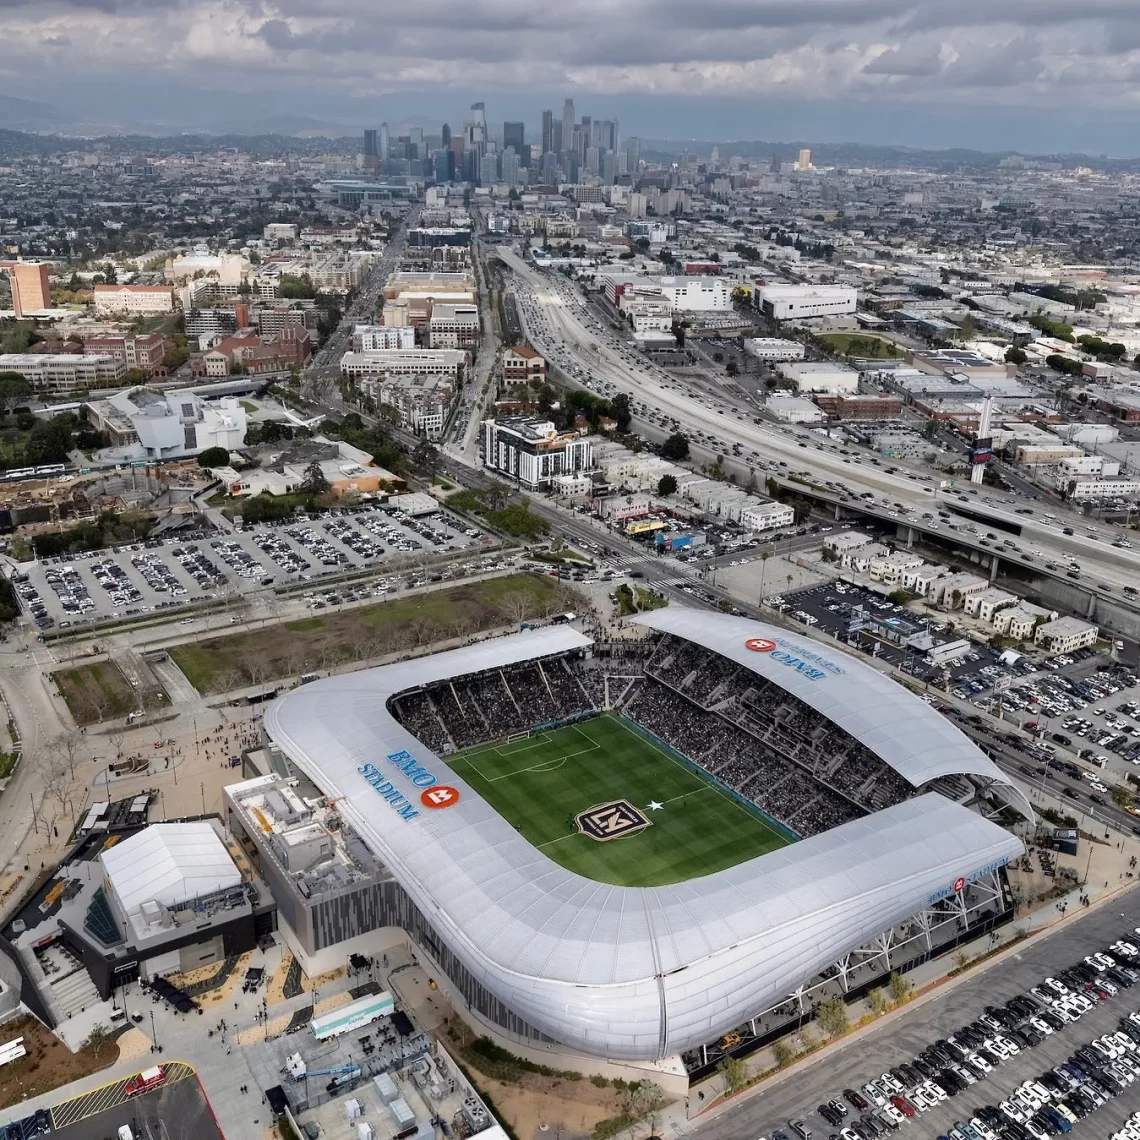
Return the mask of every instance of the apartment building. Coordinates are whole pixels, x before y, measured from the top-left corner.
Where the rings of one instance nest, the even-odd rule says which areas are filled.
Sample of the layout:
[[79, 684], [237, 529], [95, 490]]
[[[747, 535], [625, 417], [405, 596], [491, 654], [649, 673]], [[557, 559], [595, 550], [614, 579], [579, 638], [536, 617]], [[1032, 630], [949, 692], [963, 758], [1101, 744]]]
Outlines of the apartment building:
[[447, 377], [460, 385], [465, 378], [470, 359], [466, 352], [456, 349], [422, 349], [416, 348], [367, 351], [345, 353], [341, 359], [341, 370], [344, 375], [351, 378], [370, 376], [385, 377], [431, 375]]
[[560, 432], [552, 422], [536, 417], [516, 416], [498, 420], [490, 419], [483, 421], [483, 463], [486, 468], [506, 475], [529, 491], [547, 490], [559, 476], [583, 473], [592, 469], [592, 447], [589, 439], [581, 437], [575, 432]]
[[447, 348], [455, 349], [473, 347], [478, 344], [480, 331], [479, 309], [475, 304], [451, 304], [437, 303], [432, 306], [431, 314], [427, 322], [429, 347], [434, 349]]
[[399, 412], [401, 427], [432, 440], [439, 439], [454, 402], [457, 389], [453, 379], [442, 375], [421, 375], [412, 376], [366, 377], [361, 381], [361, 390], [379, 403], [395, 409]]
[[1052, 656], [1068, 654], [1089, 646], [1095, 646], [1099, 633], [1098, 627], [1071, 616], [1063, 616], [1052, 621], [1039, 625], [1034, 634], [1034, 642]]
[[412, 349], [416, 348], [415, 337], [415, 330], [409, 325], [394, 326], [376, 325], [356, 325], [353, 335], [353, 349], [357, 352], [385, 351], [395, 349]]

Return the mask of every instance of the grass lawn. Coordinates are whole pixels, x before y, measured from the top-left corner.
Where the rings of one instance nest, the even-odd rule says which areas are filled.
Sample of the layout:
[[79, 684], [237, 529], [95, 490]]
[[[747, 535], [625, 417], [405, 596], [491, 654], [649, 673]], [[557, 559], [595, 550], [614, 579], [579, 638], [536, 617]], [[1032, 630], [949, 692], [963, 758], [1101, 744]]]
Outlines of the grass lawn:
[[133, 688], [115, 662], [98, 662], [80, 667], [57, 671], [53, 676], [70, 711], [78, 724], [86, 725], [109, 719], [120, 718], [139, 707], [150, 711], [169, 705], [169, 699], [164, 690], [157, 688], [140, 691]]
[[[517, 741], [481, 747], [443, 759], [530, 842], [562, 866], [597, 881], [628, 886], [659, 886], [710, 874], [786, 845], [787, 839], [764, 819], [636, 731], [621, 717], [607, 715]], [[582, 833], [572, 818], [587, 809], [617, 799], [627, 800], [651, 822], [642, 830], [603, 841]]]
[[26, 1098], [39, 1096], [107, 1067], [118, 1060], [119, 1049], [113, 1040], [105, 1039], [90, 1042], [74, 1054], [33, 1016], [25, 1016], [4, 1024], [5, 1042], [23, 1037], [27, 1055], [0, 1068], [0, 1109], [11, 1107]]
[[218, 693], [347, 662], [367, 659], [524, 620], [574, 608], [574, 593], [547, 576], [520, 573], [408, 596], [391, 602], [310, 617], [241, 633], [173, 646], [169, 653], [193, 686], [202, 694]]
[[848, 354], [862, 358], [891, 358], [903, 355], [903, 351], [890, 340], [870, 333], [828, 333], [819, 335], [818, 339], [826, 344], [836, 353], [842, 355]]

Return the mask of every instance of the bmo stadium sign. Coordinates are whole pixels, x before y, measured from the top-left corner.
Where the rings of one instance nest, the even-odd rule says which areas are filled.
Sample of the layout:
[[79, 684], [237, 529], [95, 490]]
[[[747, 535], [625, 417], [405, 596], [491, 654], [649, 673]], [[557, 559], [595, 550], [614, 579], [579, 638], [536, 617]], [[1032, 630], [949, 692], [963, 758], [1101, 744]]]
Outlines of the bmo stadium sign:
[[751, 651], [770, 655], [771, 659], [813, 681], [824, 679], [830, 675], [843, 675], [845, 671], [842, 667], [829, 659], [805, 647], [797, 646], [793, 648], [781, 639], [772, 639], [760, 637], [751, 637], [744, 642], [745, 647]]
[[419, 792], [418, 803], [411, 800], [388, 778], [382, 770], [370, 763], [359, 765], [357, 770], [405, 822], [417, 818], [421, 815], [420, 807], [433, 810], [449, 807], [458, 802], [460, 795], [456, 788], [440, 783], [432, 772], [420, 764], [406, 749], [387, 755], [388, 761], [400, 771]]

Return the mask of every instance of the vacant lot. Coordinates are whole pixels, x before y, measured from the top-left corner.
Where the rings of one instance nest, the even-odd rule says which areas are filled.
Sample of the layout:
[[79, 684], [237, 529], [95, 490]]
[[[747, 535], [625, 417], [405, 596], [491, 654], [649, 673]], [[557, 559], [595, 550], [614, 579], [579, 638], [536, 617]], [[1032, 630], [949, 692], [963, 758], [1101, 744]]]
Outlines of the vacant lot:
[[201, 694], [217, 693], [352, 661], [365, 660], [575, 607], [576, 594], [547, 577], [523, 573], [465, 585], [320, 617], [316, 616], [248, 632], [172, 647], [169, 654]]
[[113, 1039], [96, 1034], [74, 1055], [66, 1046], [34, 1017], [28, 1016], [4, 1024], [5, 1042], [22, 1037], [28, 1055], [0, 1068], [0, 1109], [16, 1104], [22, 1099], [38, 1096], [107, 1067], [118, 1059], [118, 1048]]
[[872, 334], [860, 333], [829, 333], [820, 335], [818, 339], [823, 342], [837, 354], [861, 358], [890, 358], [902, 355], [902, 350], [889, 340]]
[[169, 704], [167, 696], [161, 689], [138, 690], [134, 689], [115, 662], [99, 662], [92, 664], [59, 671], [53, 674], [67, 705], [77, 723], [85, 725], [122, 717], [139, 707], [149, 712]]

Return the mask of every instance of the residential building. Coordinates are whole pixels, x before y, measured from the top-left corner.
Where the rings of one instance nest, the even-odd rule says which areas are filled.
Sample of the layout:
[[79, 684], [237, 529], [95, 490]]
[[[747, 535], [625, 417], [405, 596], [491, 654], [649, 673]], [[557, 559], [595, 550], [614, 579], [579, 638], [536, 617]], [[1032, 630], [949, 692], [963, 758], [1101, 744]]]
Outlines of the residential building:
[[923, 597], [928, 596], [934, 583], [948, 573], [946, 567], [939, 565], [924, 565], [909, 570], [904, 573], [902, 580], [903, 588], [916, 595]]
[[893, 587], [901, 584], [905, 572], [915, 570], [923, 565], [924, 560], [912, 551], [901, 549], [896, 549], [883, 556], [871, 560], [867, 571], [871, 579]]
[[356, 325], [353, 335], [353, 350], [359, 352], [396, 349], [415, 349], [415, 330], [410, 326]]
[[811, 285], [773, 284], [760, 286], [754, 289], [752, 295], [753, 305], [758, 308], [770, 319], [778, 321], [792, 321], [855, 314], [858, 296], [854, 287], [837, 285]]
[[744, 338], [743, 345], [745, 353], [754, 358], [766, 362], [784, 362], [804, 359], [805, 347], [801, 342], [779, 338], [766, 337], [764, 338]]
[[859, 531], [851, 531], [834, 533], [825, 538], [823, 544], [824, 548], [841, 557], [847, 553], [872, 544], [874, 540], [871, 536]]
[[263, 338], [278, 336], [287, 328], [293, 327], [307, 329], [315, 341], [317, 334], [320, 312], [312, 302], [298, 302], [294, 304], [271, 307], [257, 307], [250, 310], [249, 315], [250, 323]]
[[165, 340], [159, 332], [144, 335], [100, 336], [88, 338], [84, 341], [84, 351], [89, 354], [114, 356], [124, 361], [128, 370], [139, 369], [153, 375], [161, 369], [165, 356]]
[[1095, 646], [1099, 633], [1098, 627], [1071, 616], [1062, 616], [1052, 621], [1046, 622], [1038, 626], [1034, 634], [1034, 642], [1051, 655], [1061, 655], [1068, 654], [1089, 646]]
[[483, 422], [483, 463], [486, 468], [504, 474], [528, 490], [537, 491], [548, 489], [556, 477], [588, 471], [592, 468], [592, 445], [588, 438], [581, 437], [575, 432], [560, 432], [552, 422], [536, 417], [515, 416], [500, 420], [488, 419]]
[[1017, 604], [1019, 599], [1014, 595], [998, 588], [990, 588], [967, 596], [964, 601], [964, 610], [967, 615], [976, 617], [988, 624], [992, 624], [994, 615], [1000, 610]]
[[529, 383], [533, 381], [544, 381], [546, 377], [546, 362], [544, 357], [529, 345], [519, 344], [504, 350], [502, 358], [502, 378], [505, 384]]
[[936, 580], [930, 587], [926, 596], [936, 604], [943, 604], [954, 610], [962, 605], [969, 595], [981, 592], [990, 588], [989, 580], [967, 572], [960, 572]]
[[1065, 488], [1069, 490], [1069, 498], [1078, 501], [1087, 501], [1110, 498], [1133, 498], [1140, 494], [1140, 481], [1130, 480], [1111, 480], [1089, 479], [1080, 480], [1062, 479], [1059, 484], [1063, 483]]
[[186, 313], [184, 318], [187, 339], [201, 342], [203, 337], [211, 340], [237, 331], [237, 317], [233, 308], [215, 307], [213, 308], [195, 308]]
[[96, 285], [93, 290], [96, 315], [121, 315], [126, 316], [153, 315], [174, 312], [174, 290], [169, 286], [147, 285]]
[[98, 354], [26, 354], [0, 354], [0, 372], [11, 371], [23, 375], [39, 394], [55, 394], [81, 392], [91, 389], [112, 387], [123, 384], [126, 378], [127, 366], [124, 360], [112, 355]]
[[213, 447], [235, 450], [245, 445], [246, 411], [238, 398], [224, 397], [214, 403], [189, 390], [170, 390], [162, 392], [142, 385], [87, 404], [87, 418], [97, 430], [106, 432], [125, 458], [167, 459], [188, 456]]
[[294, 223], [269, 223], [264, 227], [263, 234], [264, 240], [271, 242], [286, 242], [291, 243], [297, 240], [298, 226]]
[[432, 311], [427, 323], [428, 333], [428, 346], [433, 349], [452, 349], [473, 347], [478, 344], [480, 332], [479, 306], [472, 304], [453, 304], [437, 303], [432, 305]]
[[1023, 641], [1032, 637], [1035, 627], [1041, 624], [1055, 621], [1059, 615], [1057, 611], [1041, 607], [1025, 601], [1021, 601], [1015, 606], [998, 610], [993, 614], [992, 623], [997, 631], [1014, 640]]
[[409, 376], [367, 376], [361, 382], [361, 390], [379, 404], [395, 409], [399, 414], [401, 427], [432, 440], [439, 439], [454, 402], [457, 390], [454, 378], [436, 374], [420, 374]]

